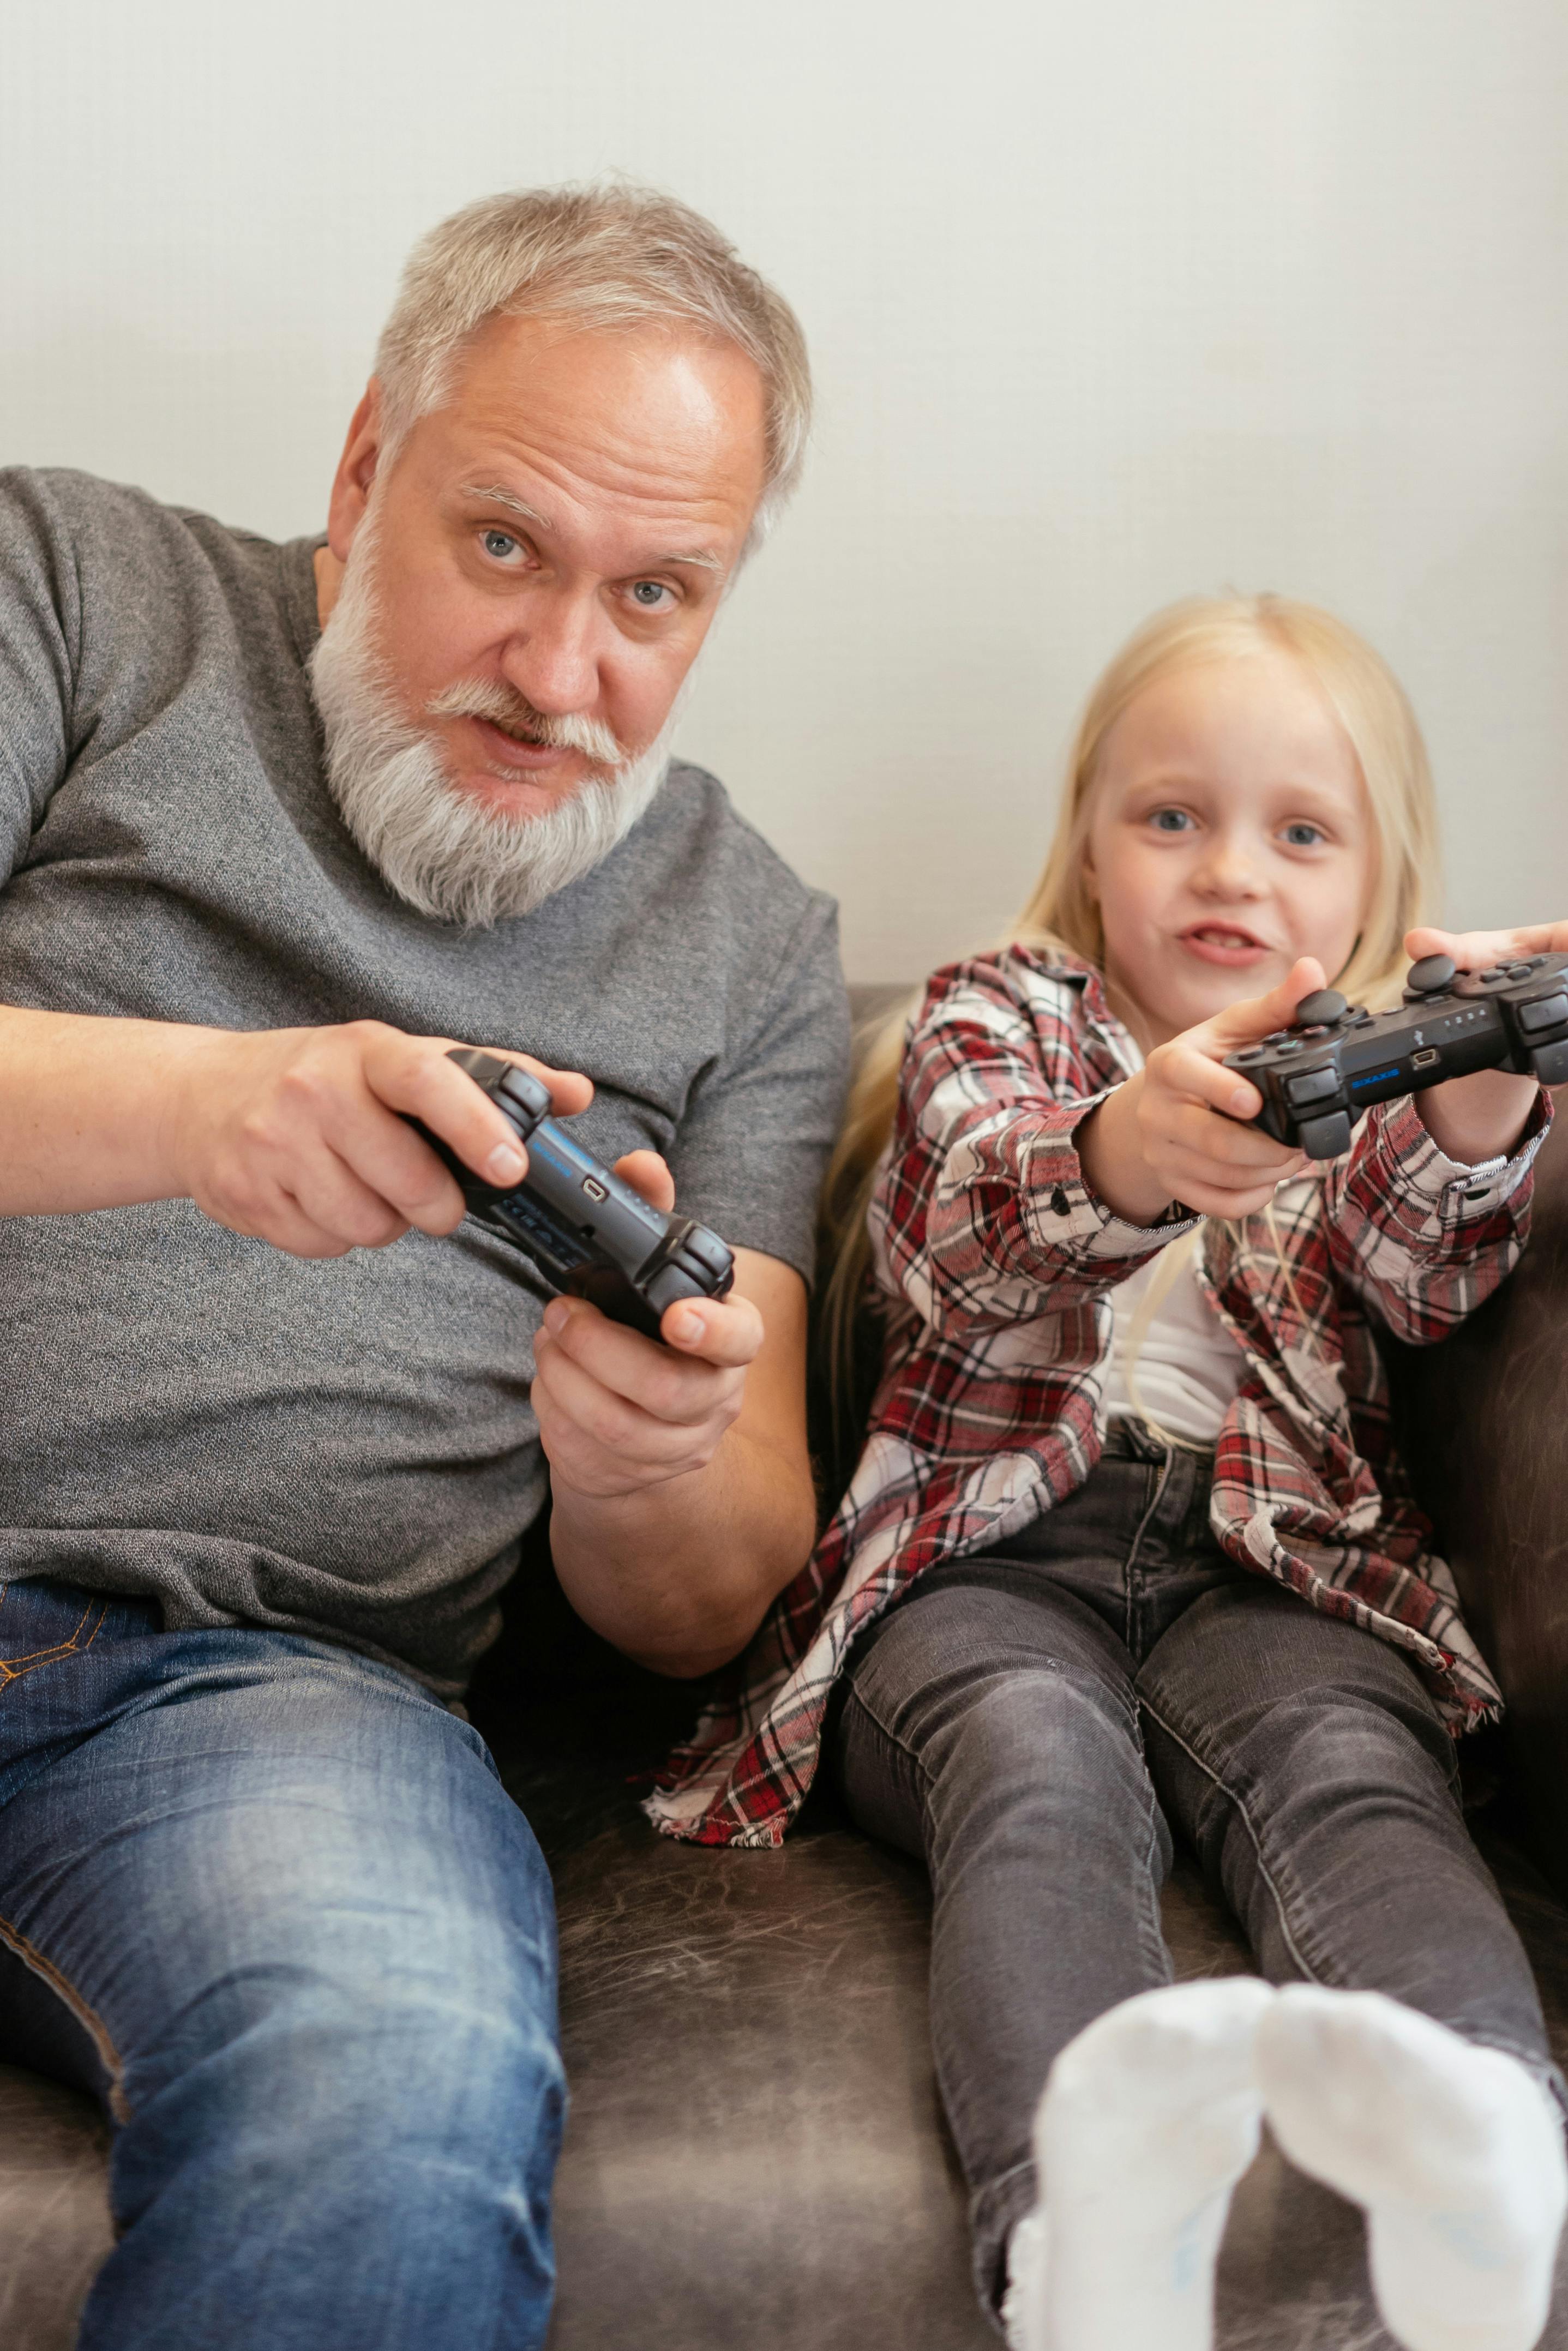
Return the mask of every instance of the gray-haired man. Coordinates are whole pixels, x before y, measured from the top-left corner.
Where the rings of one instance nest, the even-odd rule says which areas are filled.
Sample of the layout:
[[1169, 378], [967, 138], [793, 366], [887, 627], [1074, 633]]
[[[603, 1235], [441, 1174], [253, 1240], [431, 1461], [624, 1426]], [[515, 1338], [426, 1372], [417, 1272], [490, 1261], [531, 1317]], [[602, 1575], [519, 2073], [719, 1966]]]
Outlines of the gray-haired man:
[[[89, 2299], [82, 2345], [390, 2350], [540, 2343], [551, 2293], [549, 2199], [561, 2109], [549, 1878], [455, 1699], [496, 1626], [496, 1596], [549, 1488], [556, 1573], [578, 1613], [631, 1656], [695, 1676], [736, 1654], [809, 1552], [814, 1517], [803, 1418], [803, 1330], [813, 1195], [841, 1089], [845, 1022], [830, 904], [798, 883], [698, 770], [665, 768], [670, 714], [729, 579], [798, 472], [810, 395], [794, 319], [706, 223], [664, 199], [613, 189], [499, 199], [456, 216], [416, 252], [335, 478], [327, 540], [278, 547], [76, 475], [0, 475], [0, 1283], [7, 1325], [0, 1372], [0, 1938], [14, 2055], [52, 2048], [111, 2108], [118, 2244]], [[538, 1061], [560, 1110], [645, 1193], [716, 1226], [737, 1249], [733, 1297], [669, 1309], [660, 1345], [574, 1301], [540, 1305], [504, 1247], [465, 1227], [457, 1186], [398, 1113], [415, 1113], [482, 1176], [515, 1182], [522, 1161], [500, 1113], [445, 1057], [455, 1039]]]

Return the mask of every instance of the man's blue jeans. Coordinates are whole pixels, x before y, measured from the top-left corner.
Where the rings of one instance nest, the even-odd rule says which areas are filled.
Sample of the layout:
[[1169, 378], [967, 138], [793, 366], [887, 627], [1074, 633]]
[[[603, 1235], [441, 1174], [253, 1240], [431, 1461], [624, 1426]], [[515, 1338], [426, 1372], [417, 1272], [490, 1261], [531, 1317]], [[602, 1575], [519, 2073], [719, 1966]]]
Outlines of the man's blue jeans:
[[117, 2124], [110, 2187], [119, 2241], [90, 2294], [78, 2342], [88, 2351], [532, 2351], [544, 2338], [553, 2283], [548, 2204], [565, 2101], [557, 2033], [554, 1905], [543, 1857], [476, 1734], [402, 1676], [323, 1643], [253, 1629], [164, 1634], [156, 1606], [106, 1602], [57, 1583], [0, 1585], [0, 2055], [72, 2074], [98, 2090]]

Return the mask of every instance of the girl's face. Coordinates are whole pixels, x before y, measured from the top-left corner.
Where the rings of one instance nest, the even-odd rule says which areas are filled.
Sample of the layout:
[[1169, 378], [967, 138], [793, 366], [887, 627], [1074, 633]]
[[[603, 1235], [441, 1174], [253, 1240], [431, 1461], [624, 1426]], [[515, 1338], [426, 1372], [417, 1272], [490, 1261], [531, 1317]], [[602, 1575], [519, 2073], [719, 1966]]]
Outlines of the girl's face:
[[1165, 1041], [1242, 998], [1258, 996], [1284, 978], [1298, 956], [1316, 956], [1332, 982], [1354, 950], [1375, 881], [1375, 849], [1364, 788], [1352, 747], [1332, 709], [1306, 670], [1285, 652], [1261, 647], [1256, 653], [1206, 662], [1168, 674], [1145, 688], [1110, 730], [1102, 747], [1085, 854], [1090, 888], [1101, 910], [1111, 997], [1146, 1047]]

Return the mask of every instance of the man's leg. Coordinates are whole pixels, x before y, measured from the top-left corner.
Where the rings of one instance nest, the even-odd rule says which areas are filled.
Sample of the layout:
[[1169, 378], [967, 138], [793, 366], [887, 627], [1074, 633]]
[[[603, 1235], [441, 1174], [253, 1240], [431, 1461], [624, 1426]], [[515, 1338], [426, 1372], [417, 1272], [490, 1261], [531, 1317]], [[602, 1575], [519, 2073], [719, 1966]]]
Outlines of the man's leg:
[[1213, 1593], [1198, 1602], [1152, 1651], [1139, 1681], [1156, 1786], [1247, 1930], [1266, 1976], [1312, 1988], [1288, 1991], [1260, 2028], [1259, 2064], [1272, 2121], [1288, 2154], [1367, 2209], [1373, 2271], [1385, 2316], [1412, 2351], [1442, 2351], [1454, 2343], [1525, 2351], [1543, 2325], [1564, 2195], [1561, 2078], [1552, 2064], [1529, 1961], [1459, 1813], [1453, 1748], [1425, 1685], [1398, 1650], [1261, 1581]]
[[152, 1610], [89, 1603], [62, 1586], [17, 1583], [0, 1598], [0, 1937], [59, 2001], [99, 2067], [116, 2122], [110, 2192], [120, 2241], [88, 2299], [80, 2351], [530, 2351], [543, 2341], [552, 2288], [548, 2201], [564, 2103], [557, 2042], [553, 1909], [548, 1875], [528, 1824], [501, 1789], [479, 1737], [401, 1676], [320, 1644], [247, 1630], [163, 1635]]

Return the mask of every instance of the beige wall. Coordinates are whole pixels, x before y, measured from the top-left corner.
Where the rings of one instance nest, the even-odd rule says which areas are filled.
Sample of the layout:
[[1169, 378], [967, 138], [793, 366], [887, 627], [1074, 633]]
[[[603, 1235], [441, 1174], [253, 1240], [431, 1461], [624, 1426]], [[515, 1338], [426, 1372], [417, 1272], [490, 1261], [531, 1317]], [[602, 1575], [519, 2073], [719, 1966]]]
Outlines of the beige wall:
[[279, 535], [311, 528], [405, 246], [431, 219], [490, 188], [623, 167], [707, 208], [797, 301], [816, 352], [823, 413], [806, 493], [723, 619], [682, 737], [793, 861], [842, 898], [852, 974], [870, 979], [922, 969], [1002, 922], [1040, 857], [1071, 716], [1096, 666], [1146, 610], [1192, 588], [1273, 585], [1332, 603], [1374, 635], [1406, 676], [1431, 737], [1448, 817], [1451, 909], [1467, 921], [1568, 914], [1565, 481], [1568, 455], [1568, 12], [1555, 0], [277, 0], [242, 13], [199, 0], [57, 1], [10, 15], [0, 61], [0, 460], [80, 464]]

